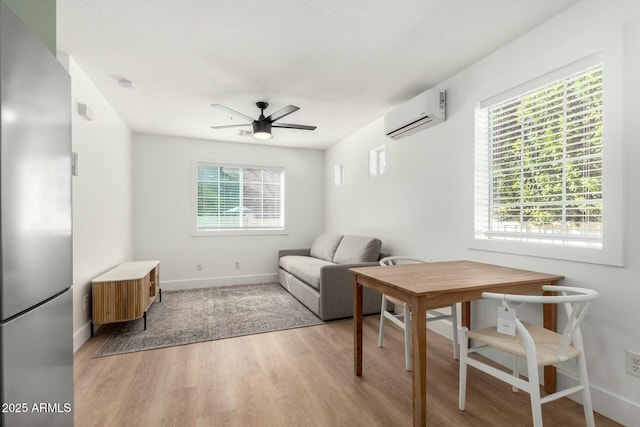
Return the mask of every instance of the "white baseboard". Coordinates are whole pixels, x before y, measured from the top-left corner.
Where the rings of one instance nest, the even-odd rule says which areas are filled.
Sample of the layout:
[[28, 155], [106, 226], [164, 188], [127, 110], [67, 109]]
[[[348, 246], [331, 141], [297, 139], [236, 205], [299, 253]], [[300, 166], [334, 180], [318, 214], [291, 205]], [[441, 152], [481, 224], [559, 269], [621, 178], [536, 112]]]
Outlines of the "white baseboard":
[[277, 282], [278, 281], [278, 277], [277, 273], [270, 273], [268, 274], [246, 275], [237, 276], [215, 277], [194, 279], [172, 280], [161, 280], [161, 288], [164, 290], [178, 290], [193, 289], [224, 286], [246, 284]]
[[620, 396], [615, 395], [609, 391], [603, 389], [596, 385], [591, 384], [591, 392], [594, 411], [599, 413], [625, 426], [638, 426], [640, 418], [640, 403], [629, 400]]
[[73, 340], [73, 350], [74, 354], [86, 341], [88, 341], [91, 336], [91, 322], [89, 321], [77, 331], [74, 333]]

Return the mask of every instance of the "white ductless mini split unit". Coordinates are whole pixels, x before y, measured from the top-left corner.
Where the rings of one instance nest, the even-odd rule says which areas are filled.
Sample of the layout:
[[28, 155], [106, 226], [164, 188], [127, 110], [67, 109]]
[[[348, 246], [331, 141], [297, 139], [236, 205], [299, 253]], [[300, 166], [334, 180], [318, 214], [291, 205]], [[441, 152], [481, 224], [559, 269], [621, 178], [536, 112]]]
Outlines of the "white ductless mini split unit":
[[384, 122], [385, 132], [387, 136], [395, 140], [407, 136], [436, 125], [443, 122], [446, 117], [446, 91], [427, 90], [406, 102], [390, 112], [384, 117]]

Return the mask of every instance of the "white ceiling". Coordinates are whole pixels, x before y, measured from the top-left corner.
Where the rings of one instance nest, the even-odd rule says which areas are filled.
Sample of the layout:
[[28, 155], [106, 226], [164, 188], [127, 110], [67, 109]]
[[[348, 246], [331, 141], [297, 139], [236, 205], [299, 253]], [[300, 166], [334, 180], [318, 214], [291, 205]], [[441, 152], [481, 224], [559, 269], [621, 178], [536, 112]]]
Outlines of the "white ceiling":
[[[210, 126], [246, 122], [209, 106], [218, 103], [253, 117], [259, 114], [254, 102], [263, 100], [271, 103], [266, 115], [291, 103], [302, 108], [282, 121], [317, 126], [315, 131], [273, 129], [273, 138], [263, 144], [308, 148], [326, 148], [381, 116], [404, 101], [435, 85], [576, 3], [577, 0], [239, 0], [57, 0], [57, 48], [71, 55], [134, 132], [252, 143], [259, 142], [249, 136], [238, 136], [238, 129], [212, 130]], [[135, 81], [134, 90], [122, 89], [116, 82], [121, 77]]]

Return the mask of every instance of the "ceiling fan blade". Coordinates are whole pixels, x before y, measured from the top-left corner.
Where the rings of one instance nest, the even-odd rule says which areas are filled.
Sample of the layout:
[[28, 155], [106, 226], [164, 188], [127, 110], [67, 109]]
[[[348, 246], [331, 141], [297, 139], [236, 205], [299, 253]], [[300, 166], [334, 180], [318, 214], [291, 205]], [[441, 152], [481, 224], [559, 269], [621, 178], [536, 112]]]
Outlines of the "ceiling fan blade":
[[227, 125], [215, 126], [211, 126], [212, 129], [222, 129], [227, 128], [242, 127], [249, 126], [252, 124], [250, 123], [246, 124], [239, 124]]
[[266, 119], [272, 122], [274, 122], [300, 109], [299, 108], [299, 107], [292, 105], [288, 105], [266, 117]]
[[314, 130], [318, 127], [314, 126], [303, 125], [295, 124], [279, 123], [275, 123], [271, 125], [274, 128], [288, 128], [292, 129], [309, 130]]
[[251, 122], [253, 122], [255, 119], [249, 116], [231, 109], [227, 107], [220, 104], [211, 104], [212, 107], [216, 108], [234, 115], [245, 118]]

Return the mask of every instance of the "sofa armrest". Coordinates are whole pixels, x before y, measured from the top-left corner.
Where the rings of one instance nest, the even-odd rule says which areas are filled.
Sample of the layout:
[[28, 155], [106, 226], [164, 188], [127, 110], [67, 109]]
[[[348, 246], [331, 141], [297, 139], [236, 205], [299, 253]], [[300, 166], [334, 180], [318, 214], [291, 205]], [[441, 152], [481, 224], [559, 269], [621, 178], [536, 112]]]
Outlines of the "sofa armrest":
[[[362, 263], [335, 264], [323, 266], [320, 271], [320, 317], [324, 319], [334, 319], [352, 316], [353, 308], [353, 287], [354, 275], [348, 270], [352, 268], [371, 266], [378, 266], [379, 262], [366, 262]], [[366, 288], [365, 291], [365, 312], [379, 312], [380, 307], [381, 295], [376, 290]]]
[[354, 268], [374, 266], [380, 266], [379, 261], [374, 262], [367, 262], [351, 263], [335, 264], [323, 266], [321, 270], [321, 275], [324, 270], [331, 271], [336, 270], [334, 271], [346, 270], [346, 273], [348, 273], [350, 278], [352, 278], [353, 274], [347, 270]]
[[335, 264], [323, 266], [320, 270], [320, 281], [321, 293], [323, 286], [327, 286], [330, 284], [335, 285], [340, 284], [340, 286], [346, 286], [350, 292], [352, 292], [353, 276], [349, 269], [353, 268], [371, 266], [378, 266], [379, 262], [366, 262], [362, 263]]
[[285, 249], [279, 250], [278, 258], [280, 258], [284, 256], [294, 255], [301, 256], [310, 256], [310, 248], [305, 248], [307, 249]]

